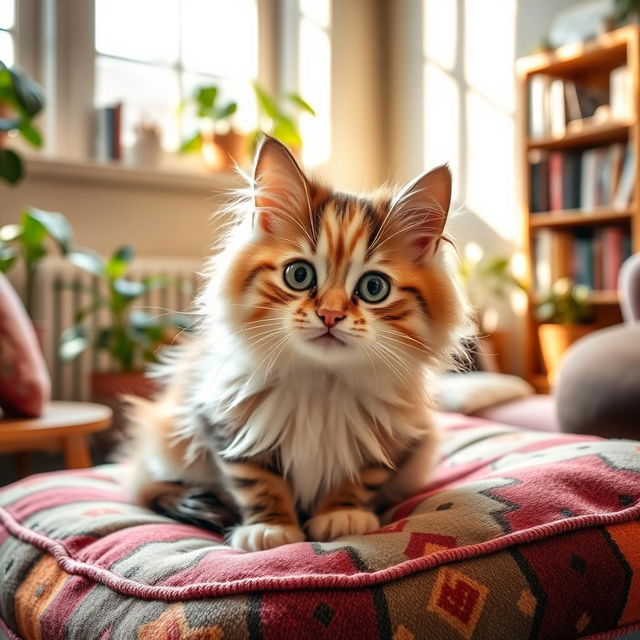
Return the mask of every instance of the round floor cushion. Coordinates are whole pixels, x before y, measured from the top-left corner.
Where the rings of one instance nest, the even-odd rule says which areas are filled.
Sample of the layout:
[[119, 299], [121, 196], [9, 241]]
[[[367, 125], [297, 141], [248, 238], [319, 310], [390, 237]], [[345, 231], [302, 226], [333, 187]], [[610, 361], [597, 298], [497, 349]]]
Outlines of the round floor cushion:
[[561, 430], [565, 432], [593, 434], [605, 437], [628, 438], [640, 438], [640, 324], [634, 325], [618, 325], [595, 332], [574, 343], [567, 353], [560, 370], [556, 390], [558, 416]]
[[253, 554], [230, 548], [219, 535], [169, 519], [128, 503], [117, 481], [123, 470], [118, 465], [35, 476], [0, 490], [0, 637], [27, 640], [160, 640], [292, 640], [410, 640], [557, 639], [582, 637], [615, 638], [640, 626], [640, 442], [603, 440], [592, 437], [517, 430], [497, 423], [450, 414], [444, 416], [443, 455], [431, 485], [385, 514], [382, 528], [367, 535], [346, 537], [330, 543], [303, 542]]

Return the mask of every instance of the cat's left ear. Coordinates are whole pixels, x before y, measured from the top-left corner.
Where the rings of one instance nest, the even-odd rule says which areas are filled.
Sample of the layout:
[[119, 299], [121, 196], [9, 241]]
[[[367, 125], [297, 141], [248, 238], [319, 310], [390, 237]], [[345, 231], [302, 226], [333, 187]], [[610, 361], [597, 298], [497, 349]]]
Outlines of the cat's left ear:
[[447, 165], [442, 165], [416, 178], [403, 187], [391, 202], [391, 214], [398, 222], [404, 226], [412, 244], [416, 249], [420, 257], [433, 255], [436, 251], [445, 226], [451, 201], [452, 181], [451, 173]]
[[274, 138], [265, 135], [260, 143], [256, 152], [253, 174], [257, 222], [263, 232], [280, 235], [286, 232], [286, 227], [295, 221], [299, 225], [309, 216], [310, 202], [308, 181], [290, 151], [280, 142]]

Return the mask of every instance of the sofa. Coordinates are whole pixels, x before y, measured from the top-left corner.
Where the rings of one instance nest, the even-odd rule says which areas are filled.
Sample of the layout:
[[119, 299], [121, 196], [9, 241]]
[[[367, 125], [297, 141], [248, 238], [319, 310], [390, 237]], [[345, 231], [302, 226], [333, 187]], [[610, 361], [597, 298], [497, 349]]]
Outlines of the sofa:
[[13, 640], [220, 639], [442, 640], [602, 638], [637, 638], [640, 625], [640, 442], [517, 429], [503, 424], [457, 414], [441, 414], [444, 431], [442, 455], [430, 484], [383, 515], [381, 528], [367, 535], [346, 537], [329, 543], [304, 542], [252, 554], [228, 547], [219, 533], [179, 523], [128, 502], [117, 483], [123, 469], [116, 465], [33, 476], [0, 490], [0, 637]]

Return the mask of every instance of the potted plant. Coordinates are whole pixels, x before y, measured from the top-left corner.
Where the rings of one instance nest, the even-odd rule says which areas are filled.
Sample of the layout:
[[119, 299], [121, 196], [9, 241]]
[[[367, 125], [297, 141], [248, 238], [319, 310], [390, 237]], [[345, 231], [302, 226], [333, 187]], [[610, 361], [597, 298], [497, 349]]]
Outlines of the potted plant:
[[218, 86], [212, 85], [198, 88], [195, 92], [193, 99], [200, 124], [200, 130], [183, 142], [180, 148], [180, 153], [200, 152], [206, 167], [213, 170], [218, 170], [232, 167], [234, 160], [241, 164], [245, 161], [245, 136], [235, 130], [231, 124], [231, 118], [237, 110], [237, 103], [233, 101], [221, 103]]
[[507, 300], [509, 294], [515, 290], [526, 291], [524, 285], [513, 273], [509, 257], [503, 256], [485, 256], [480, 248], [473, 244], [474, 250], [467, 251], [460, 264], [459, 276], [468, 297], [475, 311], [478, 328], [479, 355], [482, 360], [491, 360], [483, 363], [483, 369], [489, 370], [504, 371], [505, 367], [504, 359], [507, 339], [505, 332], [498, 330], [498, 305]]
[[37, 325], [37, 312], [35, 308], [37, 275], [41, 261], [48, 255], [50, 240], [54, 243], [63, 255], [68, 254], [72, 247], [73, 241], [73, 232], [67, 220], [62, 214], [29, 207], [23, 211], [19, 223], [6, 225], [0, 228], [0, 272], [7, 273], [21, 257], [24, 263], [24, 288], [21, 296], [26, 309], [33, 322]]
[[563, 355], [571, 344], [591, 331], [591, 327], [588, 324], [591, 319], [592, 312], [589, 300], [589, 289], [583, 285], [573, 284], [569, 278], [561, 278], [554, 283], [550, 292], [542, 298], [537, 306], [536, 315], [539, 322], [538, 332], [543, 362], [551, 384], [555, 381], [556, 374]]
[[10, 132], [18, 132], [24, 140], [35, 147], [42, 147], [42, 136], [32, 121], [44, 107], [44, 98], [39, 86], [34, 82], [23, 72], [17, 69], [9, 68], [0, 60], [0, 179], [13, 186], [20, 181], [24, 173], [23, 163], [20, 157], [14, 150], [7, 148], [8, 136]]
[[258, 127], [250, 136], [251, 156], [261, 133], [265, 133], [279, 140], [290, 148], [293, 153], [298, 156], [302, 145], [302, 140], [296, 120], [297, 113], [304, 112], [314, 116], [316, 115], [314, 110], [299, 94], [291, 92], [277, 97], [271, 95], [261, 86], [257, 83], [252, 84], [256, 97], [258, 109]]
[[[118, 408], [120, 395], [126, 393], [148, 397], [155, 390], [152, 381], [144, 376], [142, 369], [145, 362], [156, 362], [156, 353], [160, 345], [173, 342], [181, 332], [189, 328], [184, 314], [176, 313], [156, 315], [134, 308], [134, 304], [151, 289], [168, 285], [168, 279], [161, 277], [146, 277], [140, 280], [132, 280], [127, 274], [134, 255], [134, 250], [129, 244], [119, 248], [106, 260], [90, 250], [77, 250], [69, 253], [68, 258], [75, 265], [96, 277], [96, 284], [90, 291], [92, 298], [91, 303], [77, 313], [74, 319], [75, 324], [62, 333], [58, 354], [65, 361], [72, 361], [92, 345], [96, 350], [108, 353], [113, 364], [112, 372], [93, 372], [91, 380], [92, 394], [95, 400]], [[108, 323], [100, 324], [101, 310], [107, 310]], [[96, 317], [89, 328], [85, 323], [92, 316]]]

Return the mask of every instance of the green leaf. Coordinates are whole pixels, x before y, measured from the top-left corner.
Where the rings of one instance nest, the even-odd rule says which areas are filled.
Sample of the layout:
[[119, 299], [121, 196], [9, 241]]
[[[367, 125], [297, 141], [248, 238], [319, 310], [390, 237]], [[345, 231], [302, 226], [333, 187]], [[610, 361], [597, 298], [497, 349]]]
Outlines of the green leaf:
[[86, 330], [83, 326], [77, 325], [64, 331], [61, 336], [61, 341], [58, 350], [59, 357], [64, 361], [71, 361], [77, 357], [86, 350], [89, 344]]
[[113, 334], [112, 329], [104, 328], [99, 330], [96, 336], [94, 345], [98, 349], [108, 349], [112, 340]]
[[103, 259], [94, 251], [87, 249], [76, 249], [68, 254], [67, 258], [74, 265], [93, 275], [100, 277], [104, 276], [105, 272], [105, 265]]
[[270, 118], [273, 119], [277, 118], [279, 114], [279, 110], [277, 104], [257, 82], [252, 84], [256, 96], [259, 109]]
[[179, 153], [186, 153], [197, 152], [201, 150], [202, 144], [202, 136], [199, 132], [192, 137], [184, 141], [181, 145], [179, 149]]
[[27, 217], [37, 221], [56, 242], [63, 254], [67, 254], [71, 250], [73, 242], [73, 232], [71, 227], [65, 216], [59, 213], [46, 211], [31, 207], [26, 212]]
[[126, 280], [122, 278], [119, 278], [113, 281], [113, 288], [118, 294], [124, 298], [131, 300], [143, 295], [146, 291], [145, 285], [141, 282]]
[[75, 313], [74, 318], [74, 322], [78, 324], [82, 323], [86, 318], [104, 306], [105, 306], [106, 302], [103, 298], [97, 297], [92, 304], [82, 309]]
[[31, 209], [25, 209], [22, 213], [21, 219], [22, 229], [21, 240], [25, 248], [26, 254], [36, 253], [40, 250], [44, 250], [43, 244], [47, 236], [47, 229], [37, 217], [33, 216]]
[[27, 75], [19, 69], [8, 69], [12, 79], [14, 97], [16, 105], [24, 115], [32, 118], [40, 112], [44, 106], [44, 96], [40, 87]]
[[220, 121], [230, 117], [232, 115], [237, 111], [238, 106], [236, 102], [230, 102], [226, 104], [226, 105], [215, 111], [214, 118], [216, 121]]
[[14, 185], [19, 182], [23, 175], [23, 168], [21, 159], [15, 152], [9, 149], [0, 149], [0, 178], [4, 180], [11, 185]]
[[207, 87], [200, 87], [196, 92], [195, 99], [198, 106], [198, 116], [202, 117], [206, 116], [208, 111], [212, 110], [216, 101], [218, 93], [218, 86], [209, 86]]
[[36, 147], [41, 147], [43, 142], [42, 137], [39, 131], [28, 121], [23, 121], [19, 124], [18, 129], [23, 138], [29, 142], [32, 145]]
[[282, 116], [275, 121], [272, 133], [273, 136], [285, 144], [297, 146], [301, 145], [302, 142], [301, 137], [293, 120], [287, 116]]
[[132, 245], [123, 245], [122, 247], [118, 248], [108, 260], [106, 264], [106, 273], [109, 278], [113, 280], [120, 278], [125, 274], [129, 266], [135, 255], [135, 251]]
[[316, 117], [316, 112], [299, 94], [295, 93], [289, 93], [286, 97], [299, 108], [304, 111]]
[[17, 257], [17, 253], [14, 247], [9, 246], [5, 245], [0, 245], [0, 273], [7, 273], [10, 269], [14, 263]]

